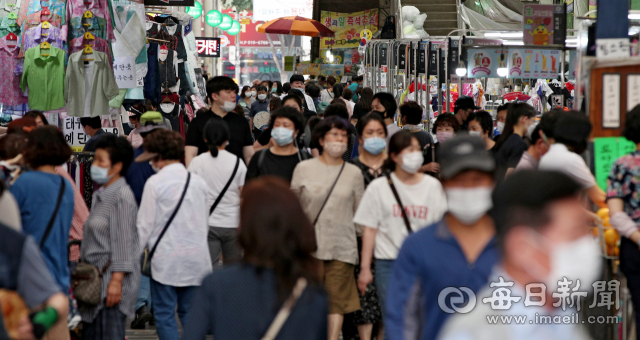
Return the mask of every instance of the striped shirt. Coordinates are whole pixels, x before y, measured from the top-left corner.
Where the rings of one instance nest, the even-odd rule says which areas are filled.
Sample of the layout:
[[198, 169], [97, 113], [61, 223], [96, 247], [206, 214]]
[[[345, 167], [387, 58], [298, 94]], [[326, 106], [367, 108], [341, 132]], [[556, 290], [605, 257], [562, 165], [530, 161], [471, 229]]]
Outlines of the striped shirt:
[[124, 178], [121, 178], [114, 183], [94, 193], [91, 213], [84, 227], [84, 237], [81, 250], [81, 260], [95, 266], [101, 271], [110, 259], [110, 264], [102, 278], [101, 305], [91, 308], [81, 307], [80, 312], [84, 322], [92, 322], [100, 310], [105, 307], [108, 286], [113, 272], [124, 272], [125, 274], [122, 284], [122, 297], [118, 306], [119, 310], [130, 318], [135, 316], [135, 305], [141, 274], [140, 265], [138, 233], [136, 227], [137, 206], [134, 195]]
[[[89, 216], [89, 210], [85, 202], [83, 197], [78, 188], [78, 183], [73, 186], [74, 196], [74, 209], [72, 221], [72, 224], [69, 235], [69, 241], [74, 240], [82, 240], [83, 236], [83, 228], [85, 223]], [[77, 261], [80, 257], [80, 252], [78, 247], [75, 246], [70, 249], [69, 256], [69, 261]], [[66, 179], [71, 183], [75, 182], [68, 173], [62, 166], [58, 166], [55, 170], [60, 175]]]

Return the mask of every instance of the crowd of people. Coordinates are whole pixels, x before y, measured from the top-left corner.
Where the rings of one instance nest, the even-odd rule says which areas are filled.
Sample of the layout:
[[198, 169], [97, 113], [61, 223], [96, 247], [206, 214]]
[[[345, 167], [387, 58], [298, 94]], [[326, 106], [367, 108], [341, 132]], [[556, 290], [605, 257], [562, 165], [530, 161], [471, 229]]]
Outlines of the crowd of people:
[[[545, 325], [523, 331], [486, 324], [487, 305], [479, 302], [470, 314], [452, 314], [442, 306], [464, 301], [440, 300], [441, 292], [448, 287], [463, 287], [482, 295], [497, 274], [514, 282], [516, 292], [533, 282], [554, 284], [564, 276], [574, 275], [587, 287], [600, 276], [599, 252], [588, 228], [594, 223], [590, 206], [610, 207], [612, 224], [623, 234], [621, 259], [636, 308], [640, 308], [638, 256], [640, 204], [636, 191], [640, 155], [637, 151], [616, 161], [609, 178], [607, 191], [602, 191], [581, 155], [586, 149], [592, 124], [582, 112], [553, 110], [540, 116], [526, 102], [500, 106], [496, 120], [469, 97], [459, 97], [452, 113], [440, 113], [431, 125], [423, 107], [410, 100], [399, 105], [390, 93], [375, 93], [357, 77], [347, 88], [332, 77], [309, 81], [295, 74], [288, 83], [257, 81], [241, 88], [229, 77], [215, 77], [206, 82], [208, 107], [198, 110], [184, 137], [168, 128], [162, 115], [142, 103], [129, 109], [130, 121], [134, 128], [127, 138], [106, 133], [91, 119], [81, 120], [89, 139], [84, 150], [94, 152], [89, 176], [99, 187], [89, 208], [64, 166], [73, 154], [58, 127], [50, 126], [41, 112], [32, 112], [11, 123], [0, 143], [1, 174], [0, 195], [0, 288], [18, 292], [28, 311], [0, 328], [0, 338], [34, 339], [46, 333], [50, 339], [70, 339], [70, 331], [81, 318], [81, 339], [124, 340], [128, 321], [138, 329], [154, 323], [160, 340], [188, 339], [204, 339], [208, 333], [215, 339], [489, 339], [540, 339], [561, 334], [576, 340], [586, 336], [577, 324], [564, 325], [556, 335]], [[640, 146], [640, 110], [639, 106], [627, 115], [625, 137]], [[555, 314], [550, 302], [535, 312]], [[79, 251], [69, 248], [81, 241]]]

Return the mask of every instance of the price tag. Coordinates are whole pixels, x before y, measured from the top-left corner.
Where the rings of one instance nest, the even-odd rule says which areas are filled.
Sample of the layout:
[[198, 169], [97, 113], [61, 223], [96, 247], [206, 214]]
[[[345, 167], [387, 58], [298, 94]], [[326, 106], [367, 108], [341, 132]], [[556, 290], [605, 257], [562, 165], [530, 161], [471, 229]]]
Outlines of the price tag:
[[596, 56], [600, 59], [628, 58], [630, 55], [630, 44], [628, 38], [621, 38], [617, 39], [596, 39], [597, 51]]

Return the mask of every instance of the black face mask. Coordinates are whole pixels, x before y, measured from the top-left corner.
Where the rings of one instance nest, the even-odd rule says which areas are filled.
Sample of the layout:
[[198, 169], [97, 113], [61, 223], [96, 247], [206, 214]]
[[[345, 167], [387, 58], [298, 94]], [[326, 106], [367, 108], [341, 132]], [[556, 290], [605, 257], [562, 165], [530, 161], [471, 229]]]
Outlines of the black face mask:
[[384, 118], [388, 118], [386, 116], [386, 112], [377, 111], [373, 110], [375, 111], [371, 111], [371, 113], [375, 113], [379, 115], [384, 119]]

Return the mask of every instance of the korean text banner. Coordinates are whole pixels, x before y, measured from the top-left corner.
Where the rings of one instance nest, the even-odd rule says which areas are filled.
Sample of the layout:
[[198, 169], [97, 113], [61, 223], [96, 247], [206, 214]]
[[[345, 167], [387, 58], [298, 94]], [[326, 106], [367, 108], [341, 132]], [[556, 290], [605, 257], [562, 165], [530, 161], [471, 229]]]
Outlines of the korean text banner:
[[325, 11], [321, 11], [321, 23], [336, 33], [333, 38], [321, 38], [320, 49], [326, 49], [331, 48], [335, 49], [344, 48], [357, 48], [360, 44], [362, 38], [360, 35], [364, 29], [369, 29], [373, 35], [378, 31], [379, 9], [366, 10], [366, 11], [350, 13], [341, 13]]
[[561, 52], [556, 50], [522, 49], [509, 49], [508, 66], [508, 78], [540, 78], [551, 79], [556, 78], [559, 72], [559, 65]]
[[293, 16], [298, 16], [308, 18], [312, 18], [313, 14], [313, 0], [253, 0], [253, 20], [258, 21], [265, 21], [265, 22], [284, 17]]
[[213, 57], [217, 58], [220, 57], [220, 38], [202, 37], [196, 37], [197, 52], [199, 57]]
[[505, 52], [505, 58], [507, 58], [507, 51], [505, 50], [487, 48], [485, 49], [468, 49], [467, 54], [467, 77], [472, 78], [480, 78], [484, 77], [495, 78], [499, 77], [497, 74], [498, 65], [501, 52]]

